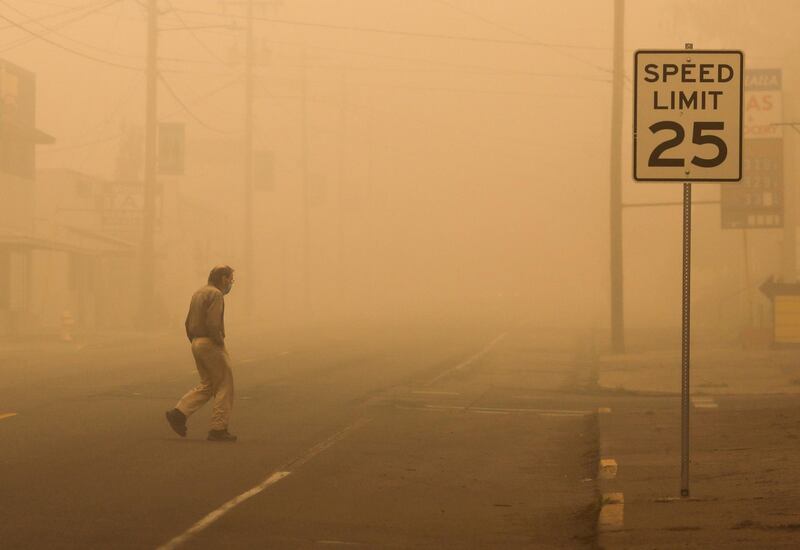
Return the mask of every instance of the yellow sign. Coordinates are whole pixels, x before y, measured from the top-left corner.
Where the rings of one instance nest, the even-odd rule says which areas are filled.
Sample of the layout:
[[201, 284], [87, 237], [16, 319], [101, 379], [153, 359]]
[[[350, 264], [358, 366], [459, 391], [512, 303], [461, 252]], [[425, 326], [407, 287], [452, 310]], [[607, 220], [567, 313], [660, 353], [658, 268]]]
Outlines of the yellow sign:
[[664, 51], [642, 50], [635, 53], [634, 100], [634, 179], [640, 181], [713, 182], [742, 180], [741, 149], [742, 145], [743, 55], [740, 51], [676, 50]]
[[790, 295], [775, 296], [773, 304], [774, 310], [774, 340], [776, 344], [800, 344], [800, 296]]

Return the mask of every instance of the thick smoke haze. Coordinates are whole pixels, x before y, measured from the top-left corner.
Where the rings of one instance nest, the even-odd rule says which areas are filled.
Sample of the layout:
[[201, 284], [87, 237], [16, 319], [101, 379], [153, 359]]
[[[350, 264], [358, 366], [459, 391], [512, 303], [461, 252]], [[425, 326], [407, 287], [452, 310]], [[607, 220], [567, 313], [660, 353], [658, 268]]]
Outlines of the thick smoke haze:
[[[155, 289], [163, 322], [180, 324], [188, 292], [203, 281], [211, 264], [228, 263], [237, 268], [237, 288], [251, 287], [253, 312], [269, 322], [405, 319], [432, 316], [477, 318], [513, 312], [541, 325], [606, 329], [609, 316], [609, 156], [613, 2], [366, 1], [360, 0], [263, 2], [255, 6], [254, 126], [255, 173], [252, 203], [246, 204], [243, 172], [245, 7], [226, 2], [173, 0], [158, 3], [158, 121], [185, 124], [184, 174], [158, 176]], [[132, 199], [133, 209], [141, 206], [141, 191], [114, 185], [142, 181], [147, 11], [135, 1], [0, 2], [3, 19], [0, 57], [36, 75], [36, 126], [56, 142], [37, 146], [35, 234], [52, 239], [65, 225], [94, 232], [84, 247], [98, 247], [100, 240], [131, 260], [109, 268], [91, 283], [92, 301], [76, 306], [75, 285], [56, 282], [70, 262], [43, 257], [46, 294], [32, 296], [31, 322], [57, 326], [64, 308], [88, 323], [130, 322], [138, 301], [137, 252], [142, 233], [136, 217], [122, 229], [97, 218], [99, 202]], [[738, 2], [628, 2], [625, 17], [626, 74], [623, 131], [623, 203], [679, 202], [680, 186], [633, 184], [630, 169], [632, 53], [639, 48], [682, 48], [675, 36], [700, 48], [737, 48], [746, 52], [746, 67], [783, 68], [784, 115], [791, 119], [798, 78], [793, 1]], [[720, 230], [718, 205], [697, 206], [695, 217], [695, 322], [729, 336], [759, 307], [759, 296], [743, 297], [747, 282], [784, 271], [781, 230], [766, 230], [750, 236], [750, 275], [744, 273], [741, 234]], [[680, 313], [680, 207], [626, 209], [624, 213], [624, 276], [626, 323], [631, 327], [677, 327]], [[244, 212], [247, 205], [253, 212], [253, 271], [245, 270]], [[719, 184], [696, 189], [696, 200], [718, 201]], [[230, 315], [243, 316], [245, 292], [231, 294]]]

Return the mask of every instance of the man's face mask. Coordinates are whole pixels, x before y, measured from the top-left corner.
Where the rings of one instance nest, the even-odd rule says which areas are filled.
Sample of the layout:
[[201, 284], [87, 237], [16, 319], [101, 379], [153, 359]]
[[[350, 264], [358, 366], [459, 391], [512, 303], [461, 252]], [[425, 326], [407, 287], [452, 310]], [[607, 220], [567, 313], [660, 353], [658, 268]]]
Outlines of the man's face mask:
[[230, 280], [227, 285], [223, 291], [223, 294], [227, 294], [231, 291], [233, 284], [234, 280]]

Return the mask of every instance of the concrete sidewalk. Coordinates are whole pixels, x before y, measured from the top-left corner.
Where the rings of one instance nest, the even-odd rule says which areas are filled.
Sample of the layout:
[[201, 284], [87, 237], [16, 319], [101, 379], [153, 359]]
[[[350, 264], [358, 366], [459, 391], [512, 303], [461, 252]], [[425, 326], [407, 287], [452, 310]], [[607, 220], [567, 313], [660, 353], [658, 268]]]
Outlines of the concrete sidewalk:
[[609, 406], [599, 414], [600, 463], [600, 488], [605, 500], [598, 523], [599, 543], [602, 548], [796, 548], [800, 539], [800, 472], [796, 469], [800, 448], [800, 352], [792, 350], [751, 352], [708, 349], [694, 353], [692, 377], [690, 499], [680, 499], [680, 351], [605, 357], [598, 364], [598, 382]]
[[[693, 394], [735, 395], [748, 394], [800, 394], [800, 350], [775, 350], [747, 351], [739, 349], [692, 349], [691, 364], [691, 382]], [[610, 355], [599, 358], [598, 385], [607, 390], [638, 393], [679, 394], [681, 383], [681, 349], [676, 345], [675, 350], [621, 355]]]
[[88, 349], [98, 349], [117, 346], [138, 345], [175, 337], [171, 332], [163, 331], [146, 332], [131, 330], [76, 332], [70, 340], [63, 340], [58, 333], [43, 333], [13, 338], [0, 339], [0, 357], [14, 355], [30, 353], [53, 354], [67, 354]]

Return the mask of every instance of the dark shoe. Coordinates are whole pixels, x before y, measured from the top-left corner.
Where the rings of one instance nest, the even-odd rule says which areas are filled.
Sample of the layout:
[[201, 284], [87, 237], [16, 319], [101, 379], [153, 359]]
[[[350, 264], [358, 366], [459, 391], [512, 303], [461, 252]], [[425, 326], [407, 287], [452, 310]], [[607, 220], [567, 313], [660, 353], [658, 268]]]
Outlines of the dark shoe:
[[226, 429], [221, 430], [209, 430], [207, 439], [208, 441], [227, 442], [237, 442], [237, 436], [230, 434]]
[[182, 437], [185, 437], [187, 433], [186, 421], [186, 417], [180, 410], [173, 408], [165, 413], [166, 419], [173, 430]]

